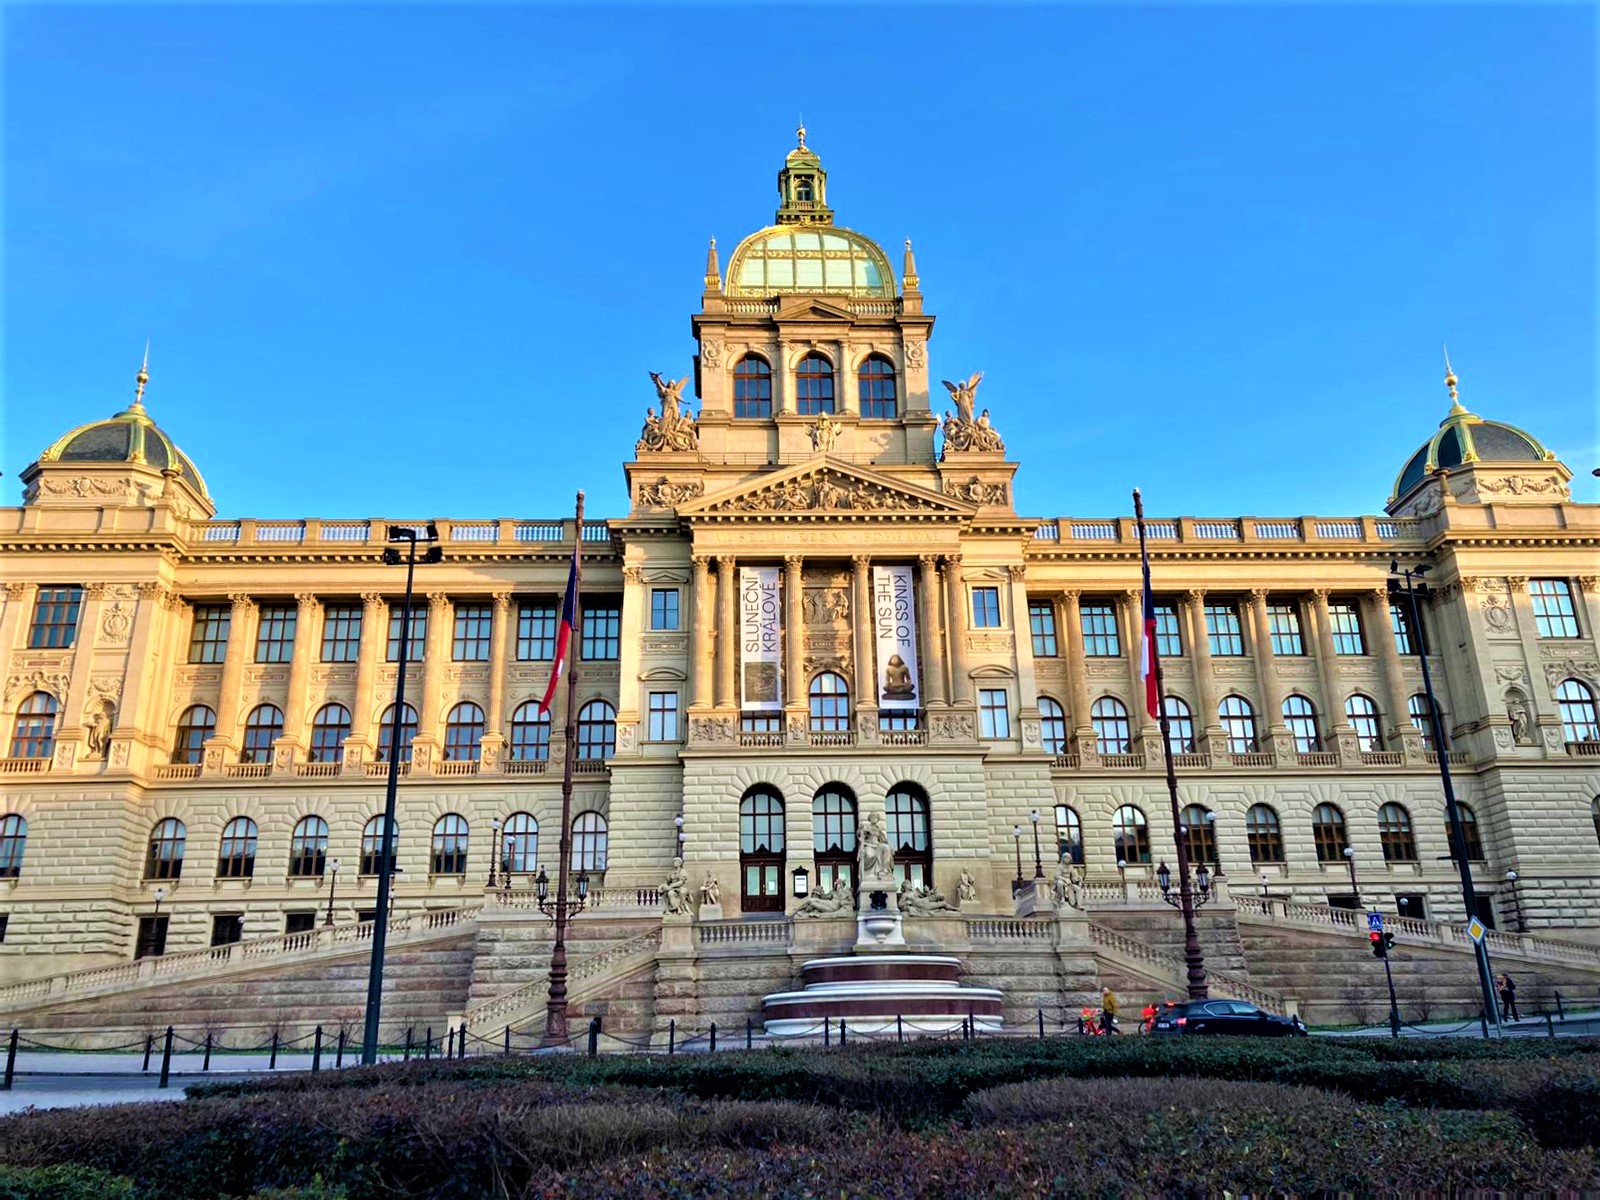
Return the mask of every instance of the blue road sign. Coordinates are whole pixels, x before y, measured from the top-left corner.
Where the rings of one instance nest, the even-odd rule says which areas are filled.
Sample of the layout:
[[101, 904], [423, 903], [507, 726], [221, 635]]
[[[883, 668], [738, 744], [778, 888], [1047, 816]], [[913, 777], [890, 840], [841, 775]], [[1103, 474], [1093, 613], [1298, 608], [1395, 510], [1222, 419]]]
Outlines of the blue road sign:
[[1381, 932], [1383, 928], [1383, 915], [1379, 912], [1374, 911], [1366, 914], [1367, 923], [1369, 931], [1376, 931]]

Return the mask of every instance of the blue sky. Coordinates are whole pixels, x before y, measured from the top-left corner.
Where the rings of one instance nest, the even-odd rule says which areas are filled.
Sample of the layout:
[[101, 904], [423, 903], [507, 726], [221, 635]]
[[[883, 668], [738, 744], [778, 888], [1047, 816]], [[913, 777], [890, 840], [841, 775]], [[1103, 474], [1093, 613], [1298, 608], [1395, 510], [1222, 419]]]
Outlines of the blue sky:
[[148, 407], [203, 470], [224, 516], [555, 516], [583, 486], [596, 516], [625, 510], [621, 470], [653, 392], [646, 371], [688, 372], [707, 236], [726, 248], [772, 218], [775, 174], [803, 112], [840, 221], [896, 249], [913, 237], [928, 307], [940, 318], [929, 350], [935, 378], [986, 371], [982, 396], [1019, 461], [1018, 510], [1035, 516], [1122, 514], [1137, 483], [1154, 514], [1336, 514], [1379, 511], [1401, 462], [1446, 412], [1440, 343], [1448, 341], [1469, 408], [1531, 429], [1569, 464], [1578, 498], [1596, 500], [1595, 11], [1592, 6], [648, 8], [9, 6], [4, 19], [4, 497], [16, 503], [18, 471], [66, 427], [124, 407], [146, 337], [153, 341]]

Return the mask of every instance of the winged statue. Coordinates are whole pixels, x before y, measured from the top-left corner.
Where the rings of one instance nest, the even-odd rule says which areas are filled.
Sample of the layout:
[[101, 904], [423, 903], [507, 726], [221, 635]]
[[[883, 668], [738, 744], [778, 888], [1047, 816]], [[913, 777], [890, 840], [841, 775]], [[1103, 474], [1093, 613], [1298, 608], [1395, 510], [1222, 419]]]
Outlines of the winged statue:
[[690, 377], [686, 376], [674, 382], [659, 373], [653, 371], [649, 373], [655, 385], [662, 404], [662, 419], [664, 424], [671, 426], [675, 424], [678, 418], [682, 391], [689, 381]]
[[954, 399], [960, 420], [967, 423], [972, 423], [976, 390], [983, 377], [983, 371], [973, 373], [965, 382], [956, 383], [946, 380], [942, 382]]

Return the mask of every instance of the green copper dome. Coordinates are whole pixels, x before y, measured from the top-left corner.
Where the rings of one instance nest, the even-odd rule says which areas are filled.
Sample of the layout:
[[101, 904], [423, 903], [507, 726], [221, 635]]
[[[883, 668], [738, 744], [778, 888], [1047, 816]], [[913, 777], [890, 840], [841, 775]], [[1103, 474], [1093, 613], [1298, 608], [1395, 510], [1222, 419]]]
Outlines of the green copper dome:
[[1507, 463], [1553, 461], [1555, 456], [1528, 432], [1507, 424], [1483, 419], [1462, 406], [1456, 396], [1456, 378], [1452, 372], [1446, 379], [1452, 401], [1452, 407], [1436, 433], [1410, 457], [1397, 477], [1391, 497], [1391, 503], [1408, 493], [1434, 472], [1474, 463]]
[[129, 407], [106, 419], [79, 426], [59, 438], [39, 456], [38, 462], [131, 463], [144, 465], [159, 471], [173, 470], [203, 497], [210, 498], [203, 479], [191, 461], [149, 416], [142, 403], [143, 390], [149, 376], [141, 366], [135, 400]]

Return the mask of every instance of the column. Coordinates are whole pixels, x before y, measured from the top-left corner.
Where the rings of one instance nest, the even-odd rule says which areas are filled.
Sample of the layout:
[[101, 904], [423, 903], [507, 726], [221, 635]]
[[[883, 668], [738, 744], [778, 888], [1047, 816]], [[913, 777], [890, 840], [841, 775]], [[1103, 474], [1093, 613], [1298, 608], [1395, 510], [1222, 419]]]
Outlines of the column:
[[500, 592], [492, 595], [493, 619], [485, 733], [482, 745], [482, 764], [485, 769], [497, 766], [505, 742], [505, 683], [509, 662], [511, 630], [514, 614], [510, 593]]
[[1011, 610], [1013, 615], [1015, 664], [1017, 668], [1019, 716], [1027, 713], [1030, 720], [1037, 714], [1038, 690], [1032, 644], [1029, 597], [1027, 592], [1025, 563], [1009, 565]]
[[922, 672], [926, 695], [925, 706], [943, 707], [946, 703], [946, 657], [941, 653], [939, 580], [937, 559], [931, 555], [922, 555], [918, 561], [918, 573], [922, 662]]
[[[254, 617], [258, 607], [249, 595], [235, 594], [229, 597], [231, 604], [229, 632], [220, 679], [216, 709], [217, 716], [215, 741], [227, 749], [237, 746], [237, 729], [241, 679], [246, 660], [253, 652], [255, 638]], [[213, 765], [208, 749], [207, 766]]]
[[1389, 719], [1385, 723], [1385, 748], [1402, 749], [1404, 731], [1412, 728], [1409, 718], [1409, 696], [1389, 618], [1389, 597], [1386, 589], [1374, 589], [1364, 594], [1363, 599], [1369, 637], [1377, 642]]
[[310, 659], [317, 640], [316, 617], [320, 607], [315, 594], [296, 594], [296, 624], [285, 704], [285, 733], [279, 744], [290, 752], [282, 765], [286, 766], [295, 759], [294, 751], [307, 745], [305, 733], [308, 723], [307, 703]]
[[[852, 556], [852, 615], [856, 693], [861, 703], [870, 706], [874, 703], [871, 698], [876, 695], [875, 650], [873, 639], [872, 604], [870, 573], [870, 557], [863, 555]], [[929, 672], [924, 666], [924, 676]]]
[[[1345, 715], [1329, 606], [1329, 588], [1314, 588], [1312, 594], [1317, 627], [1318, 667], [1324, 706], [1323, 725], [1330, 735], [1329, 740], [1342, 749], [1343, 744], [1353, 738], [1353, 732]], [[1377, 630], [1369, 622], [1366, 633], [1370, 636]]]
[[789, 708], [803, 708], [806, 703], [806, 685], [804, 664], [803, 591], [803, 559], [797, 555], [789, 555], [784, 558], [783, 602], [784, 608], [784, 672], [786, 704]]
[[947, 556], [944, 561], [947, 585], [947, 629], [950, 651], [951, 675], [951, 704], [970, 705], [973, 700], [968, 664], [966, 636], [968, 626], [967, 603], [960, 556]]
[[1093, 745], [1092, 729], [1085, 671], [1085, 655], [1082, 629], [1080, 595], [1076, 589], [1061, 592], [1063, 619], [1063, 629], [1069, 692], [1070, 718], [1074, 731], [1085, 735], [1078, 739], [1082, 744]]
[[[1145, 689], [1141, 671], [1140, 653], [1142, 637], [1142, 590], [1128, 589], [1122, 594], [1119, 605], [1119, 619], [1122, 635], [1122, 650], [1129, 670], [1130, 690], [1130, 748], [1138, 750], [1142, 743], [1145, 754], [1155, 753], [1159, 746], [1159, 723], [1148, 716], [1145, 701]], [[1158, 735], [1146, 743], [1147, 727], [1153, 727]]]
[[360, 768], [366, 756], [362, 751], [376, 744], [373, 732], [378, 715], [374, 710], [374, 690], [379, 663], [387, 643], [386, 613], [383, 597], [377, 593], [363, 593], [361, 637], [359, 645], [351, 733], [346, 740], [344, 762], [347, 768]]
[[734, 578], [735, 559], [725, 556], [717, 559], [718, 587], [718, 614], [716, 690], [716, 706], [722, 709], [733, 707], [737, 702], [734, 688], [738, 643], [735, 586]]
[[1193, 665], [1197, 704], [1200, 710], [1197, 714], [1197, 724], [1204, 729], [1206, 748], [1219, 755], [1227, 749], [1221, 735], [1219, 708], [1220, 700], [1217, 694], [1205, 618], [1205, 592], [1201, 589], [1192, 589], [1187, 594], [1185, 605], [1188, 643]]
[[426, 773], [432, 769], [435, 751], [441, 744], [440, 728], [442, 695], [451, 631], [451, 604], [448, 596], [439, 592], [431, 592], [422, 597], [413, 596], [413, 604], [422, 603], [427, 605], [427, 623], [421, 667], [422, 683], [418, 699], [414, 702], [418, 712], [418, 733], [413, 745], [412, 769]]
[[690, 658], [690, 686], [689, 707], [705, 708], [713, 704], [712, 681], [714, 648], [712, 643], [713, 605], [710, 576], [710, 560], [707, 556], [697, 555], [692, 557], [693, 579], [690, 600], [692, 608], [692, 640]]
[[1249, 593], [1252, 637], [1259, 692], [1264, 710], [1258, 727], [1266, 729], [1265, 740], [1273, 753], [1288, 745], [1287, 730], [1283, 722], [1282, 707], [1275, 667], [1275, 656], [1272, 648], [1267, 601], [1268, 589], [1258, 588]]

